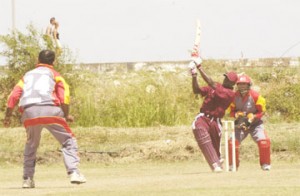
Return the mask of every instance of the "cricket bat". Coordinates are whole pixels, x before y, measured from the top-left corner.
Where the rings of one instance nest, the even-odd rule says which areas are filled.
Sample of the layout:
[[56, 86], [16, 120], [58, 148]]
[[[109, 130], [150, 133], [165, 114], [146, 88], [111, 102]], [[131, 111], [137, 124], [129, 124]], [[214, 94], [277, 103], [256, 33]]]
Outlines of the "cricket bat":
[[[199, 19], [197, 19], [196, 22], [196, 34], [195, 38], [194, 45], [193, 49], [190, 51], [192, 59], [194, 58], [195, 60], [199, 59], [202, 60], [198, 57], [200, 56], [199, 53], [200, 42], [201, 34], [201, 24]], [[189, 67], [192, 68], [196, 67], [195, 66], [195, 62], [193, 61], [189, 63]], [[200, 65], [200, 62], [199, 63]]]
[[201, 26], [200, 21], [198, 18], [196, 21], [196, 34], [193, 48], [191, 52], [191, 56], [193, 57], [197, 57], [199, 56], [198, 52], [199, 53], [200, 42], [201, 34]]
[[195, 46], [199, 47], [200, 45], [201, 31], [201, 26], [200, 21], [201, 20], [197, 19], [196, 24], [196, 35], [194, 45]]

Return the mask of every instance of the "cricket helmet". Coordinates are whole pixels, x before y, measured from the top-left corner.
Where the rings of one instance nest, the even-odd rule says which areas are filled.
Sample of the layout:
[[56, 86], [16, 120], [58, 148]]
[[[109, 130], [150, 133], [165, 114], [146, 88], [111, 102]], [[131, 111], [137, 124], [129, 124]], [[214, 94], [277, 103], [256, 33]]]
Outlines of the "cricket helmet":
[[250, 85], [252, 84], [251, 78], [248, 76], [244, 74], [240, 76], [239, 75], [237, 82], [236, 81], [237, 84], [242, 83], [246, 83]]

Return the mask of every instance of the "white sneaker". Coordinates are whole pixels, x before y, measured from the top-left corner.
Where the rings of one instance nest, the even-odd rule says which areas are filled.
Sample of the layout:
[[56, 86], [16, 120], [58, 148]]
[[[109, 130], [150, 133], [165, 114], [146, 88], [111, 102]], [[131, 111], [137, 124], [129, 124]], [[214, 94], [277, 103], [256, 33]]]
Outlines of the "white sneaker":
[[213, 172], [218, 173], [219, 173], [223, 171], [221, 167], [218, 166], [214, 168]]
[[266, 171], [270, 171], [271, 167], [271, 165], [265, 164], [264, 164], [261, 166], [262, 170]]
[[70, 177], [70, 182], [73, 184], [79, 184], [86, 183], [86, 179], [83, 175], [76, 172], [74, 172], [68, 176]]
[[34, 180], [28, 177], [28, 178], [23, 180], [23, 183], [22, 188], [35, 188], [35, 185]]

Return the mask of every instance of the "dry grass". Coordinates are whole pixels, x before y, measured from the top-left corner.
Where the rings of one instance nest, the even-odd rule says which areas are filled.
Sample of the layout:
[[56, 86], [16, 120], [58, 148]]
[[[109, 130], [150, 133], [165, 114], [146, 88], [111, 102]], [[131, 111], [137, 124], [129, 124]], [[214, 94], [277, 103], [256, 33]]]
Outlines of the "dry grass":
[[[160, 127], [136, 128], [106, 128], [102, 127], [82, 128], [78, 127], [73, 129], [78, 141], [81, 159], [83, 163], [103, 163], [107, 164], [118, 163], [129, 163], [158, 161], [165, 162], [178, 162], [188, 160], [197, 160], [201, 162], [205, 162], [195, 141], [190, 126], [184, 126], [170, 127], [158, 126]], [[300, 136], [299, 129], [300, 123], [292, 123], [270, 124], [266, 123], [266, 129], [272, 141], [272, 161], [297, 162], [300, 160], [299, 156], [300, 150]], [[20, 164], [22, 161], [23, 148], [26, 136], [23, 128], [13, 128], [11, 129], [0, 129], [0, 162], [5, 163], [12, 164], [16, 163]], [[61, 160], [60, 146], [49, 132], [45, 130], [43, 132], [40, 146], [38, 150], [38, 164], [49, 163], [54, 163]], [[242, 143], [241, 150], [241, 165], [245, 162], [258, 162], [258, 151], [257, 146], [249, 137]]]

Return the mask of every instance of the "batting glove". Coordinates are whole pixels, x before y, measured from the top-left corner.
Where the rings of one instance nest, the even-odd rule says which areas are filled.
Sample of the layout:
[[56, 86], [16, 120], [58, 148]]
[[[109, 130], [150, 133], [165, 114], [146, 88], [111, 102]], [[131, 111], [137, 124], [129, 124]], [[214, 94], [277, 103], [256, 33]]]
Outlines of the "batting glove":
[[192, 63], [193, 61], [194, 63], [198, 69], [199, 68], [201, 67], [202, 59], [199, 57], [192, 57], [191, 61], [192, 59]]
[[191, 61], [195, 63], [193, 64], [195, 64], [197, 68], [200, 68], [202, 61], [202, 59], [200, 57], [199, 50], [197, 45], [194, 45], [194, 46], [191, 52]]
[[188, 66], [189, 72], [192, 76], [196, 76], [197, 75], [197, 71], [195, 63], [192, 61], [191, 61]]

